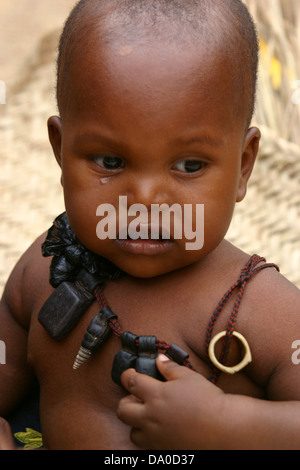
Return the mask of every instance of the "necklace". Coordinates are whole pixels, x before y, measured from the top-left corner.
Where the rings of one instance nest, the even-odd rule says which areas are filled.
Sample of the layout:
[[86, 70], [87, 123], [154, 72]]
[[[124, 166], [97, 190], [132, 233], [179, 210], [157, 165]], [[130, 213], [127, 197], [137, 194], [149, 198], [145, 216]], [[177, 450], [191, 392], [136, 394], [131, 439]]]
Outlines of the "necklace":
[[185, 365], [195, 370], [188, 360], [188, 354], [175, 344], [169, 345], [163, 341], [157, 340], [155, 336], [137, 336], [130, 332], [122, 331], [118, 322], [118, 317], [112, 312], [107, 303], [103, 293], [104, 286], [107, 279], [117, 279], [124, 275], [121, 270], [104, 258], [94, 254], [81, 243], [72, 230], [69, 223], [65, 212], [55, 219], [53, 225], [49, 230], [45, 241], [42, 245], [42, 253], [45, 257], [52, 256], [50, 271], [50, 284], [56, 289], [47, 300], [39, 312], [39, 321], [53, 339], [60, 341], [67, 337], [89, 306], [93, 303], [96, 298], [100, 306], [100, 311], [92, 320], [85, 334], [73, 367], [76, 370], [93, 355], [113, 333], [122, 340], [122, 349], [115, 355], [112, 371], [112, 378], [116, 383], [121, 384], [120, 377], [123, 371], [130, 367], [134, 367], [138, 371], [158, 379], [163, 380], [156, 367], [155, 360], [159, 350], [164, 351], [172, 360]]
[[[73, 365], [73, 369], [77, 369], [91, 357], [112, 334], [121, 339], [122, 348], [115, 356], [112, 369], [112, 378], [115, 383], [121, 385], [120, 375], [127, 369], [133, 367], [139, 372], [161, 380], [165, 380], [157, 370], [155, 361], [159, 351], [164, 352], [170, 359], [195, 371], [187, 353], [177, 345], [158, 340], [155, 336], [138, 336], [128, 331], [122, 331], [117, 316], [110, 308], [103, 292], [106, 279], [119, 279], [124, 273], [112, 263], [88, 250], [75, 235], [69, 224], [66, 213], [63, 213], [55, 219], [42, 246], [42, 253], [45, 257], [52, 256], [49, 282], [56, 289], [42, 307], [39, 313], [39, 321], [53, 339], [59, 341], [65, 338], [76, 325], [89, 306], [97, 299], [100, 311], [94, 317], [88, 327]], [[212, 371], [210, 379], [215, 384], [221, 372], [232, 374], [238, 372], [251, 362], [251, 355], [249, 346], [245, 338], [235, 331], [238, 312], [248, 280], [262, 269], [271, 267], [279, 270], [275, 264], [259, 264], [266, 260], [254, 254], [241, 272], [240, 278], [224, 295], [211, 316], [206, 335], [205, 345], [207, 358], [211, 361]], [[238, 294], [229, 320], [227, 330], [212, 338], [213, 328], [225, 305], [237, 289]], [[224, 363], [230, 347], [230, 343], [233, 336], [237, 337], [245, 348], [245, 354], [241, 363], [233, 367], [225, 367]], [[215, 344], [224, 336], [223, 347], [221, 358], [217, 359], [214, 352]]]

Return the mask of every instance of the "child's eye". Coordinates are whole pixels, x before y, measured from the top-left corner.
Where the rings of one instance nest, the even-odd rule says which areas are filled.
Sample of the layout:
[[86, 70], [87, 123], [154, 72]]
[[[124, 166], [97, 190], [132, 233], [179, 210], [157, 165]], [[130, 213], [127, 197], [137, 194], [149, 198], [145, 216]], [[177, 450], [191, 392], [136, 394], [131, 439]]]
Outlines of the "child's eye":
[[174, 167], [176, 170], [181, 172], [188, 173], [195, 173], [201, 170], [205, 165], [205, 163], [201, 161], [197, 160], [185, 160], [178, 162]]
[[92, 159], [96, 162], [96, 164], [103, 168], [107, 170], [117, 170], [124, 167], [124, 163], [122, 159], [120, 157], [110, 156], [97, 156]]

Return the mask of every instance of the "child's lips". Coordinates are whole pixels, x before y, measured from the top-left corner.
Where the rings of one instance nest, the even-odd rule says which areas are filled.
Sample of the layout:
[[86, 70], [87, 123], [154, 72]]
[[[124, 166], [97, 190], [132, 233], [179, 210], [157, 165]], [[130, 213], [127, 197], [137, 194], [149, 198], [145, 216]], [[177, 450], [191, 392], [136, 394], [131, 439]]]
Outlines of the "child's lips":
[[144, 255], [151, 256], [165, 253], [170, 250], [170, 249], [174, 243], [170, 236], [170, 231], [162, 228], [162, 226], [154, 224], [140, 223], [137, 228], [140, 238], [134, 239], [130, 235], [130, 230], [127, 231], [128, 235], [126, 239], [122, 239], [118, 238], [117, 243], [121, 246], [122, 250], [132, 254]]
[[131, 254], [140, 255], [152, 256], [166, 253], [170, 250], [174, 242], [171, 240], [161, 240], [141, 239], [133, 240], [129, 238], [124, 240], [120, 239], [117, 239], [117, 242], [123, 251]]
[[170, 227], [165, 226], [161, 224], [153, 223], [139, 223], [135, 226], [131, 227], [131, 225], [127, 226], [119, 226], [119, 233], [126, 234], [127, 238], [134, 239], [138, 238], [145, 239], [159, 240], [163, 239], [164, 240], [168, 240], [172, 238], [170, 232]]

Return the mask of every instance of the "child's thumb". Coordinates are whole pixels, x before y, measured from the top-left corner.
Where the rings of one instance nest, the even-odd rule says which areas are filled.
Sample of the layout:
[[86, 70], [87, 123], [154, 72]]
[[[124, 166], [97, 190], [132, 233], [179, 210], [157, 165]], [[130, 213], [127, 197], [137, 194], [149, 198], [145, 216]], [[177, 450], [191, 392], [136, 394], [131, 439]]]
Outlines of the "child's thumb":
[[0, 450], [16, 450], [16, 447], [14, 441], [9, 423], [4, 419], [1, 416], [0, 421]]
[[191, 373], [191, 371], [185, 367], [180, 365], [169, 359], [166, 355], [162, 354], [160, 354], [157, 359], [156, 362], [157, 367], [159, 371], [166, 380], [172, 380], [177, 379], [187, 374], [187, 373]]

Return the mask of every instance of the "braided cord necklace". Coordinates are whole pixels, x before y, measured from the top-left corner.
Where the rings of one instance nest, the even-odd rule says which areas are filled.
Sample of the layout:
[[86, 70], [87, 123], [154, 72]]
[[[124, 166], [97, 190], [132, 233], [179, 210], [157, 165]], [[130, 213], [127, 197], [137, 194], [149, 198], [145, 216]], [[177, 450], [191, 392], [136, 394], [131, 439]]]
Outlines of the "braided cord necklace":
[[[63, 340], [75, 326], [88, 307], [93, 303], [96, 297], [100, 311], [94, 317], [88, 327], [73, 365], [73, 369], [77, 369], [91, 357], [112, 334], [121, 340], [122, 348], [115, 356], [112, 369], [112, 378], [116, 384], [122, 385], [120, 379], [122, 372], [131, 367], [142, 373], [152, 376], [160, 380], [164, 380], [157, 370], [155, 362], [159, 350], [165, 353], [170, 359], [197, 372], [189, 360], [189, 355], [176, 344], [169, 344], [158, 339], [154, 336], [139, 336], [127, 331], [122, 331], [117, 317], [110, 308], [103, 292], [105, 279], [117, 279], [124, 274], [113, 264], [89, 251], [77, 238], [70, 226], [65, 212], [55, 219], [53, 226], [49, 230], [46, 239], [42, 246], [42, 256], [53, 256], [50, 269], [50, 283], [56, 289], [45, 303], [39, 313], [39, 321], [55, 340]], [[275, 268], [279, 270], [275, 264], [259, 264], [267, 260], [257, 255], [253, 255], [242, 270], [239, 278], [224, 295], [211, 316], [206, 333], [205, 348], [207, 357], [211, 362], [211, 372], [210, 381], [215, 384], [221, 372], [234, 373], [239, 371], [251, 361], [250, 349], [240, 364], [231, 368], [224, 366], [230, 347], [232, 337], [237, 336], [248, 350], [248, 344], [243, 336], [235, 332], [238, 313], [248, 280], [264, 268]], [[213, 332], [216, 322], [228, 301], [238, 289], [238, 293], [228, 322], [226, 331], [217, 336], [224, 337], [221, 355], [219, 359], [215, 358], [213, 343]]]

